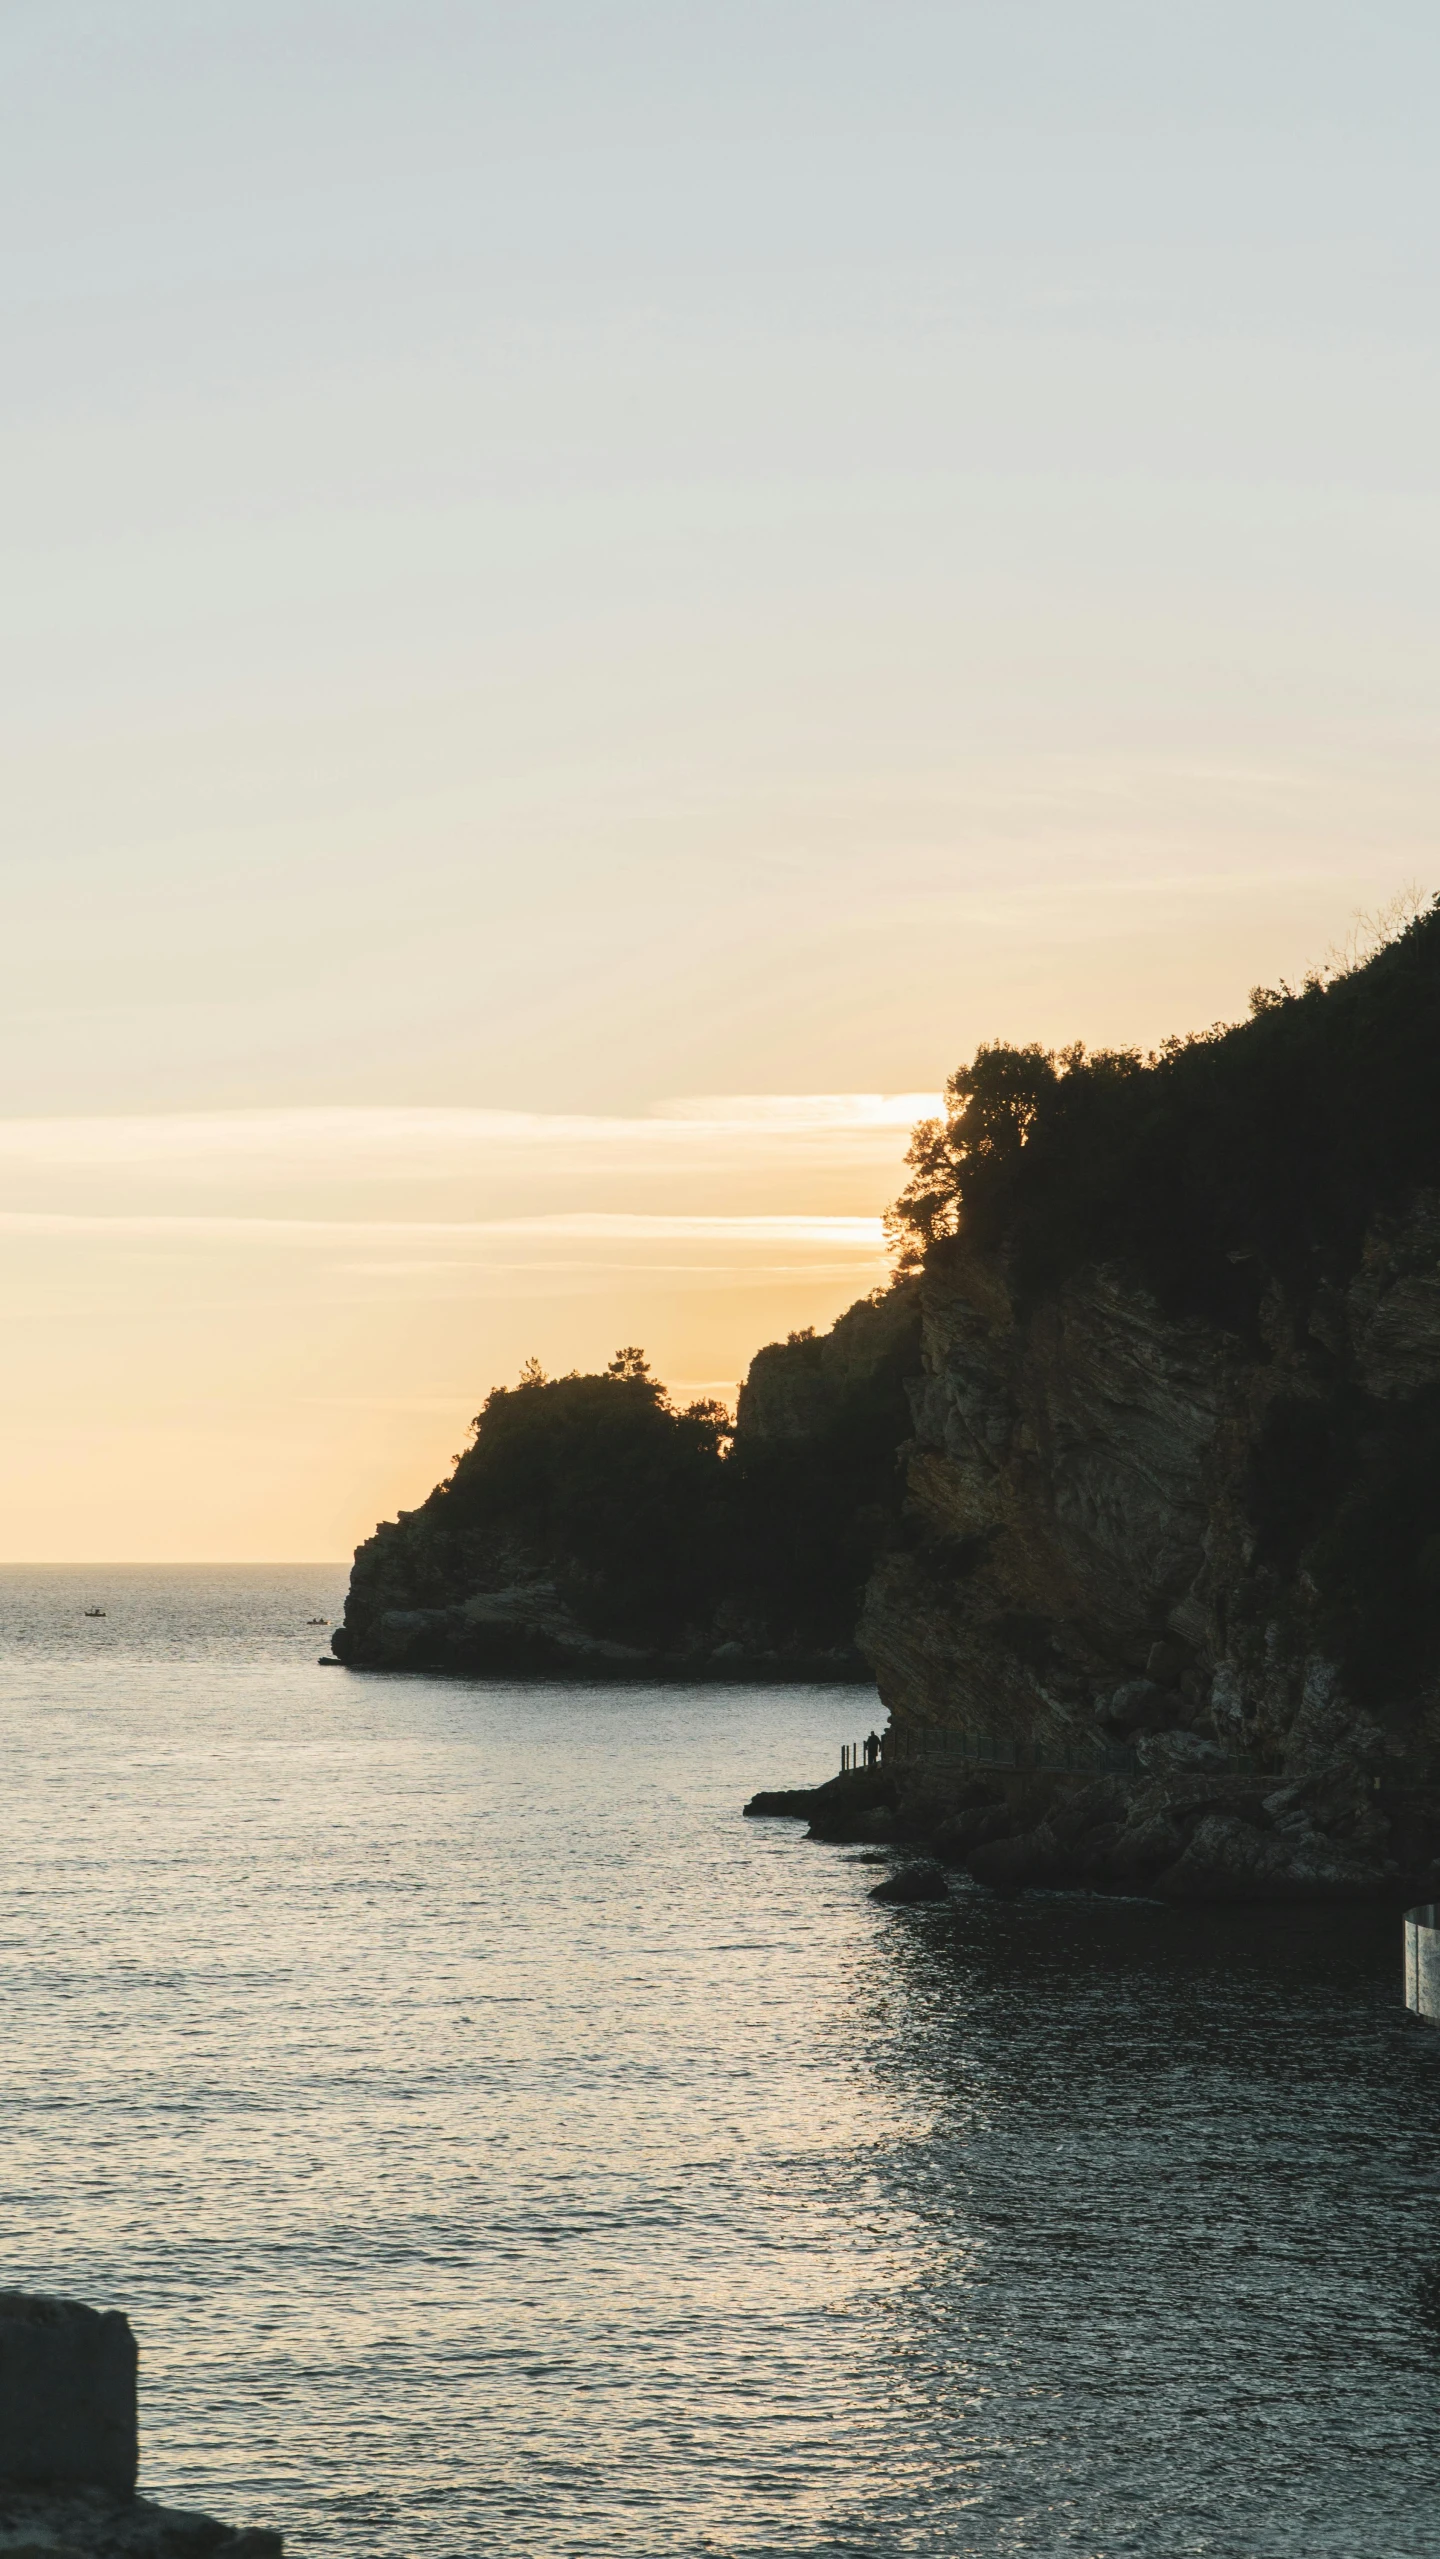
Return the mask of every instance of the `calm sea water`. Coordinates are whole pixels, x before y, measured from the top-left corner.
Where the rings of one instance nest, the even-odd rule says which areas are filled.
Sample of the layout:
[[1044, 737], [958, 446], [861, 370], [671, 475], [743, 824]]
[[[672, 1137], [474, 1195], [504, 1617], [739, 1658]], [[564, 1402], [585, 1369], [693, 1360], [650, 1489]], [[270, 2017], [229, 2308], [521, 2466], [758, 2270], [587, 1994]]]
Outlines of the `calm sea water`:
[[314, 1666], [343, 1577], [328, 1568], [0, 1573], [1, 1874], [0, 2279], [127, 2307], [142, 2341], [145, 2486], [285, 2531], [289, 2549], [411, 2559], [956, 2554], [1440, 2559], [1440, 2038], [1402, 2014], [1395, 1924], [1352, 1915], [1193, 1914], [1058, 1894], [886, 1912], [865, 1898], [874, 1870], [785, 1826], [740, 1819], [750, 1789], [825, 1774], [873, 1711], [860, 1692], [539, 1689], [358, 1676]]

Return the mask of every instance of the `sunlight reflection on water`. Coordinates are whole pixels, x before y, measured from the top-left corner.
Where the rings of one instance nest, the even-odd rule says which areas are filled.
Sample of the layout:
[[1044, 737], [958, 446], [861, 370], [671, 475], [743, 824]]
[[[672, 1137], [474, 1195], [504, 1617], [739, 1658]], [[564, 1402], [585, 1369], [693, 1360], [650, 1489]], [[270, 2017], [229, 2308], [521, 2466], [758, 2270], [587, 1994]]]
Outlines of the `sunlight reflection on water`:
[[874, 1711], [863, 1691], [526, 1689], [321, 1673], [308, 1617], [337, 1603], [334, 1571], [46, 1576], [0, 1575], [7, 1861], [1, 1903], [5, 2279], [127, 2306], [142, 2338], [146, 2482], [153, 2491], [283, 2527], [296, 2554], [772, 2554], [1335, 2554], [1440, 2559], [1440, 2353], [1435, 2332], [1440, 2039], [1403, 2017], [1392, 1922], [1335, 1915], [1181, 1914], [1059, 1895], [882, 1911], [865, 1898], [873, 1871], [785, 1826], [738, 1818], [750, 1788], [825, 1772]]

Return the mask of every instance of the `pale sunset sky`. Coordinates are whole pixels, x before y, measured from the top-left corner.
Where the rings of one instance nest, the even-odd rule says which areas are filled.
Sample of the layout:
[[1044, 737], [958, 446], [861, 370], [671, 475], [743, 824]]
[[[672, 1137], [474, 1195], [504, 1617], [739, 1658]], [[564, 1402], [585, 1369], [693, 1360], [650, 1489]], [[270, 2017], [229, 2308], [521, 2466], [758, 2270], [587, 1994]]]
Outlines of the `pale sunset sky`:
[[6, 1003], [0, 1016], [0, 1554], [18, 1559], [336, 1557], [445, 1472], [484, 1393], [525, 1359], [592, 1367], [632, 1340], [682, 1392], [731, 1391], [753, 1347], [873, 1287], [909, 1123], [982, 1038], [1142, 1042], [1241, 1013], [1252, 982], [1296, 975], [1408, 882], [1434, 888], [1440, 593], [1440, 15], [1396, 0], [646, 0], [11, 0], [0, 15], [0, 514]]

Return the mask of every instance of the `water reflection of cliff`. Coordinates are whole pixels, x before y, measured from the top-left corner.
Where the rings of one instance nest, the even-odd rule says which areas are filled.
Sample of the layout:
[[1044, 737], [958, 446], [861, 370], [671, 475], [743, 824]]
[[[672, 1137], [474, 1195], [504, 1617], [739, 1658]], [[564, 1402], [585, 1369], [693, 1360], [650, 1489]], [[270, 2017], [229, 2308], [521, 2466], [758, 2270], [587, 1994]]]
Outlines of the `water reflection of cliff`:
[[906, 2457], [846, 2515], [833, 2547], [901, 2551], [913, 2533], [954, 2554], [1094, 2552], [1303, 2554], [1374, 2549], [1430, 2559], [1440, 2548], [1427, 2482], [1439, 2447], [1431, 2254], [1414, 2252], [1440, 2177], [1439, 2045], [1399, 2010], [1393, 1922], [1382, 1913], [1166, 1911], [1149, 1902], [1038, 1894], [1008, 1901], [965, 1892], [946, 1910], [886, 1917], [889, 1984], [870, 1999], [865, 2028], [897, 2128], [866, 2165], [875, 2220], [906, 2219], [898, 2287], [871, 2305], [879, 2414]]

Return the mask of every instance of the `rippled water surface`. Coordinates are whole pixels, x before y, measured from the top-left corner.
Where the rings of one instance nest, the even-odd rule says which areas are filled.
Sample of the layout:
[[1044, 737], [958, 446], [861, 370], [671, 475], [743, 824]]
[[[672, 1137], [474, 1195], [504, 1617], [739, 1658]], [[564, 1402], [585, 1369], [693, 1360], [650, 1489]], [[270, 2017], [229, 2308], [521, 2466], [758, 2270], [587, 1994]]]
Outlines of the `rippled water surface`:
[[1050, 1894], [886, 1911], [866, 1899], [874, 1868], [738, 1811], [752, 1786], [824, 1775], [874, 1710], [860, 1692], [542, 1689], [355, 1676], [315, 1664], [342, 1577], [328, 1568], [0, 1574], [3, 2280], [127, 2306], [141, 2337], [146, 2486], [286, 2531], [290, 2550], [417, 2558], [906, 2553], [1440, 2559], [1440, 2038], [1399, 2009], [1397, 1926], [1369, 1915], [1211, 1914]]

